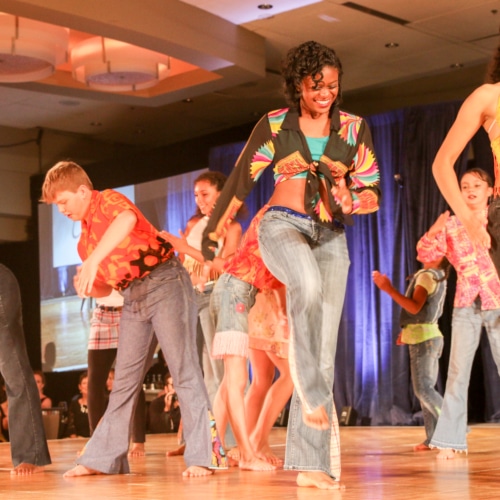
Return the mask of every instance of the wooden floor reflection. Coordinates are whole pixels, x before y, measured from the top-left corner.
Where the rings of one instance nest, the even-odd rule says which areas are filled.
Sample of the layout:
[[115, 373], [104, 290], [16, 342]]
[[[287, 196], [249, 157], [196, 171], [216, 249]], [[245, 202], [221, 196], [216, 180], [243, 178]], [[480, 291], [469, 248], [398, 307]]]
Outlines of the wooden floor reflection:
[[[446, 499], [463, 500], [500, 498], [500, 426], [496, 424], [481, 424], [472, 426], [469, 436], [470, 453], [448, 461], [435, 460], [436, 451], [413, 453], [412, 446], [423, 439], [423, 427], [342, 427], [341, 432], [342, 454], [342, 483], [347, 489], [335, 492], [295, 487], [295, 472], [281, 471], [266, 473], [240, 471], [236, 468], [218, 472], [208, 478], [184, 479], [181, 474], [185, 467], [182, 457], [165, 457], [165, 451], [176, 447], [174, 435], [147, 435], [146, 456], [131, 460], [132, 474], [65, 479], [61, 476], [73, 463], [85, 440], [71, 439], [49, 441], [53, 464], [47, 467], [45, 472], [31, 477], [18, 477], [9, 475], [10, 459], [10, 448], [8, 444], [0, 444], [0, 489], [2, 498], [26, 500], [83, 499], [112, 499], [185, 500], [189, 499], [212, 500], [227, 498], [234, 500], [311, 499], [374, 500], [399, 500]], [[272, 447], [279, 456], [285, 456], [285, 428], [274, 428], [272, 434]]]

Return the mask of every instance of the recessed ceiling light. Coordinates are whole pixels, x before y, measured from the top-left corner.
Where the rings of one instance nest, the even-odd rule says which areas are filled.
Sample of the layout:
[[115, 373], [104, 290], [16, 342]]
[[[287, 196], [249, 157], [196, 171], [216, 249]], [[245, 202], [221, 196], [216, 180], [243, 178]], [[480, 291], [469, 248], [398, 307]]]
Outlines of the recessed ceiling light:
[[395, 42], [388, 42], [390, 43], [386, 43], [385, 46], [387, 48], [397, 48], [399, 47], [399, 43]]
[[266, 4], [259, 4], [258, 7], [259, 9], [264, 10], [268, 10], [273, 8], [273, 6], [274, 5], [265, 3]]
[[331, 22], [329, 23], [335, 22], [339, 22], [339, 19], [328, 15], [326, 14], [321, 14], [317, 16], [319, 17], [319, 18], [327, 22]]
[[193, 100], [191, 98], [187, 98], [182, 101], [185, 103], [193, 103]]
[[463, 63], [454, 63], [450, 65], [450, 68], [453, 69], [459, 69], [464, 67]]

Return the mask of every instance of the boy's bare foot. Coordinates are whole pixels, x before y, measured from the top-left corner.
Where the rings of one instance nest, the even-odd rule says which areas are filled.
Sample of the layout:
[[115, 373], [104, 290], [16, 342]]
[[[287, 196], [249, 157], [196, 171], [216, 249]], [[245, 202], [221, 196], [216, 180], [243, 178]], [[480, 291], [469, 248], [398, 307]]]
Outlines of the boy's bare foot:
[[319, 489], [346, 489], [337, 481], [336, 481], [325, 473], [323, 472], [316, 471], [314, 472], [300, 472], [297, 477], [296, 481], [298, 486], [305, 487], [315, 487]]
[[330, 425], [330, 421], [327, 413], [324, 407], [320, 406], [315, 410], [311, 413], [307, 413], [303, 410], [303, 419], [306, 425], [317, 430], [325, 430], [329, 429]]
[[199, 466], [190, 466], [181, 474], [185, 477], [199, 477], [208, 476], [213, 474], [213, 471], [205, 467]]
[[255, 471], [272, 471], [276, 470], [276, 466], [266, 461], [256, 457], [246, 460], [240, 457], [240, 460], [238, 465], [240, 469], [244, 470]]
[[42, 472], [44, 471], [44, 467], [42, 466], [37, 466], [32, 464], [26, 463], [23, 462], [15, 467], [10, 471], [11, 475], [30, 475]]
[[421, 443], [419, 444], [418, 444], [413, 447], [413, 451], [417, 452], [420, 451], [428, 451], [432, 449], [427, 445], [425, 443]]
[[447, 460], [454, 459], [455, 457], [455, 453], [453, 449], [440, 449], [438, 454], [437, 454], [436, 458], [442, 460]]
[[184, 454], [185, 448], [185, 444], [184, 444], [174, 450], [168, 451], [166, 452], [166, 456], [183, 456]]
[[64, 473], [63, 477], [67, 478], [70, 477], [76, 477], [92, 475], [99, 475], [103, 474], [102, 472], [92, 469], [86, 467], [82, 465], [78, 465]]
[[132, 443], [132, 445], [128, 453], [129, 458], [130, 457], [140, 457], [145, 456], [145, 444], [143, 443]]

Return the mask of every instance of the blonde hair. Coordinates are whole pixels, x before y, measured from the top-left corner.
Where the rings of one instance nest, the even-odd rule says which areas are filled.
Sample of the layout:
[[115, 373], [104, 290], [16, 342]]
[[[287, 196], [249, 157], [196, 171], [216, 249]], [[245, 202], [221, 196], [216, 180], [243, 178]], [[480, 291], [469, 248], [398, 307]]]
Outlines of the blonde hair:
[[46, 203], [53, 203], [57, 193], [63, 191], [67, 191], [76, 192], [80, 186], [84, 185], [91, 190], [93, 189], [92, 183], [86, 172], [77, 164], [71, 161], [61, 161], [54, 165], [46, 174], [42, 187], [42, 195], [40, 201]]

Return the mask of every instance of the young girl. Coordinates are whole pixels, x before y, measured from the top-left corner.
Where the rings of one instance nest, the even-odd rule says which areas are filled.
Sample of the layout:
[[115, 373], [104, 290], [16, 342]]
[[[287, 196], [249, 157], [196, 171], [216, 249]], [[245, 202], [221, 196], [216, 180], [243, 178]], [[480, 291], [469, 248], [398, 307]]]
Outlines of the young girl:
[[[238, 221], [233, 221], [224, 237], [219, 240], [219, 251], [210, 268], [205, 265], [201, 250], [202, 236], [210, 217], [212, 211], [226, 181], [226, 176], [220, 172], [210, 171], [203, 173], [194, 180], [194, 195], [197, 208], [197, 213], [190, 220], [180, 238], [164, 231], [161, 234], [179, 253], [184, 266], [188, 271], [196, 294], [198, 308], [199, 322], [203, 339], [198, 339], [198, 347], [206, 385], [210, 400], [213, 404], [216, 392], [223, 378], [224, 370], [222, 361], [211, 357], [212, 345], [215, 334], [215, 327], [208, 308], [213, 287], [226, 261], [236, 250], [240, 241], [242, 232], [241, 226]], [[208, 356], [203, 355], [205, 345]]]
[[[454, 458], [456, 452], [467, 452], [466, 432], [467, 424], [467, 399], [469, 382], [474, 355], [479, 344], [482, 326], [486, 328], [496, 366], [500, 368], [500, 282], [487, 248], [473, 243], [464, 225], [456, 216], [451, 216], [447, 210], [441, 215], [417, 244], [418, 261], [427, 262], [446, 256], [457, 272], [457, 281], [452, 322], [452, 335], [450, 356], [447, 380], [442, 410], [430, 444], [431, 448], [440, 448], [438, 458]], [[460, 181], [460, 188], [464, 202], [473, 216], [484, 229], [487, 223], [488, 200], [493, 191], [491, 178], [483, 169], [475, 168], [465, 172]]]
[[[226, 409], [238, 446], [238, 451], [230, 455], [242, 469], [258, 471], [272, 470], [283, 463], [269, 450], [268, 439], [272, 426], [291, 395], [293, 386], [287, 359], [287, 341], [284, 331], [288, 332], [287, 325], [271, 325], [271, 316], [282, 317], [283, 300], [279, 303], [273, 299], [284, 286], [270, 274], [262, 260], [258, 244], [257, 228], [268, 206], [266, 204], [255, 216], [246, 232], [236, 253], [225, 265], [223, 274], [214, 289], [210, 309], [215, 321], [216, 333], [212, 355], [224, 360], [225, 373], [214, 404], [214, 414], [219, 426], [225, 425]], [[269, 298], [267, 305], [273, 305], [266, 320], [257, 317], [266, 311], [260, 306], [253, 310], [254, 302], [260, 304], [265, 296]], [[247, 359], [250, 353], [254, 378], [246, 396], [244, 394], [248, 379]], [[264, 338], [258, 338], [258, 333], [264, 326], [268, 330]], [[280, 377], [273, 383], [275, 367], [280, 371]], [[224, 427], [219, 427], [222, 434]]]
[[212, 258], [210, 250], [266, 167], [274, 164], [275, 184], [268, 208], [259, 226], [259, 246], [264, 264], [277, 279], [286, 286], [288, 319], [290, 327], [289, 360], [295, 391], [291, 406], [288, 427], [285, 469], [298, 471], [297, 485], [325, 489], [339, 489], [340, 469], [340, 454], [337, 418], [333, 402], [334, 364], [339, 324], [343, 306], [350, 261], [343, 223], [349, 220], [349, 214], [365, 214], [378, 210], [379, 193], [379, 173], [368, 126], [362, 118], [340, 110], [342, 66], [334, 50], [316, 42], [309, 41], [290, 49], [283, 63], [282, 71], [289, 108], [271, 111], [262, 117], [255, 127], [232, 172], [215, 208], [206, 231], [202, 249], [206, 258]]
[[439, 371], [439, 359], [442, 353], [443, 345], [443, 337], [438, 325], [438, 320], [442, 313], [446, 291], [446, 280], [450, 265], [445, 256], [435, 261], [424, 263], [423, 268], [413, 275], [409, 285], [404, 295], [394, 288], [389, 278], [378, 271], [373, 271], [373, 280], [376, 286], [391, 296], [394, 301], [402, 307], [400, 319], [401, 332], [397, 340], [397, 344], [408, 344], [409, 348], [411, 377], [415, 394], [419, 400], [422, 410], [426, 435], [424, 442], [414, 447], [414, 451], [429, 450], [429, 444], [435, 429], [441, 409], [443, 399], [441, 395], [435, 388]]

